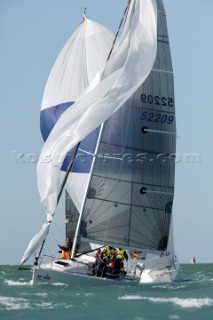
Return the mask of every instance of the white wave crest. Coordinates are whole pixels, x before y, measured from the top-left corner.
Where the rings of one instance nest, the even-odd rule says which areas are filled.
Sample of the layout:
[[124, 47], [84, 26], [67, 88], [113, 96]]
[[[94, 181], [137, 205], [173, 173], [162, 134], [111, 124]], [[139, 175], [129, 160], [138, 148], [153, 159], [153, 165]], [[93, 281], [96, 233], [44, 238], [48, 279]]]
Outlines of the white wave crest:
[[50, 302], [39, 302], [41, 303], [36, 303], [35, 302], [34, 307], [41, 309], [46, 309], [44, 310], [48, 309], [52, 309], [55, 308], [54, 304]]
[[135, 295], [127, 295], [117, 298], [120, 300], [145, 300], [150, 301], [156, 303], [174, 303], [174, 304], [182, 307], [183, 308], [201, 308], [204, 306], [212, 306], [213, 304], [213, 299], [207, 298], [188, 298], [184, 299], [175, 297], [173, 298], [160, 298], [150, 297], [146, 297]]
[[67, 288], [68, 284], [57, 282], [59, 283], [55, 282], [55, 284], [53, 281], [52, 285], [55, 286], [66, 286]]
[[32, 284], [32, 283], [31, 281], [27, 282], [8, 280], [7, 279], [3, 282], [9, 285], [10, 286], [27, 286]]
[[44, 293], [41, 292], [39, 293], [35, 293], [36, 297], [37, 296], [47, 297], [49, 295], [47, 293], [43, 292]]
[[30, 304], [26, 299], [22, 298], [14, 298], [10, 297], [0, 296], [0, 310], [2, 306], [7, 310], [14, 310], [27, 309], [31, 309]]

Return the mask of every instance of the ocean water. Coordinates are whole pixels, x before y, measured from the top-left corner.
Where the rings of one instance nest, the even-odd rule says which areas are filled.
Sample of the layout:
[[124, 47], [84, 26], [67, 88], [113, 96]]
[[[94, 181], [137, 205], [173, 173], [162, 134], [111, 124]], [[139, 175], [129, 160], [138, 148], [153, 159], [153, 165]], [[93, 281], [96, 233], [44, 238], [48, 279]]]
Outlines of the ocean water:
[[0, 319], [3, 320], [21, 319], [28, 320], [38, 319], [45, 320], [55, 319], [59, 320], [66, 319], [104, 319], [115, 320], [113, 319], [149, 320], [153, 319], [158, 320], [176, 319], [189, 320], [209, 320], [213, 319], [213, 264], [198, 264], [194, 265], [181, 265], [179, 276], [176, 282], [172, 284], [158, 284], [134, 286], [122, 286], [115, 285], [104, 287], [98, 287], [70, 286], [58, 283], [51, 285], [40, 285], [32, 286], [30, 281], [32, 274], [30, 271], [18, 271], [16, 266], [0, 266]]

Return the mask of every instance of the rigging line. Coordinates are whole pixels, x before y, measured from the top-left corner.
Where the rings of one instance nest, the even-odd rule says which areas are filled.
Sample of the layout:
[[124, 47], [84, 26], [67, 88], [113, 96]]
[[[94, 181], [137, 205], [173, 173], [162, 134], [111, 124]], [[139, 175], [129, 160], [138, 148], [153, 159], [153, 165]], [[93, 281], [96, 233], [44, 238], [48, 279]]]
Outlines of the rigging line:
[[[50, 231], [51, 235], [53, 238], [56, 244], [58, 243], [57, 238], [56, 240], [55, 232]], [[60, 230], [59, 231], [59, 227], [58, 229], [55, 223], [54, 226], [57, 230], [62, 238], [63, 240], [64, 238]]]
[[84, 153], [92, 156], [96, 156], [96, 154], [90, 152], [82, 149], [80, 148], [77, 150], [80, 151]]
[[126, 7], [123, 15], [121, 20], [117, 31], [113, 42], [112, 47], [107, 58], [107, 61], [110, 59], [112, 52], [114, 48], [114, 46], [117, 40], [118, 35], [122, 26], [124, 18], [130, 5], [130, 1], [128, 1], [128, 3]]

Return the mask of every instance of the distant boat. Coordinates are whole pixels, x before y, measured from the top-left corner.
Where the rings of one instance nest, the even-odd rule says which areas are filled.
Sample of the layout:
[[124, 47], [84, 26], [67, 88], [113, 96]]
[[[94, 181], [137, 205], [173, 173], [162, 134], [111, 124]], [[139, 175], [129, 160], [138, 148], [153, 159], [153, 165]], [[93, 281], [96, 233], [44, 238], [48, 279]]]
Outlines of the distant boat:
[[[22, 259], [22, 263], [26, 262], [30, 255], [41, 245], [33, 271], [33, 283], [50, 282], [58, 282], [90, 284], [123, 283], [139, 284], [153, 282], [170, 282], [174, 280], [179, 270], [179, 264], [174, 253], [172, 211], [174, 192], [175, 164], [174, 158], [176, 141], [174, 91], [173, 82], [173, 74], [164, 7], [161, 0], [130, 0], [124, 14], [125, 25], [117, 46], [102, 72], [86, 91], [77, 103], [62, 114], [44, 146], [44, 151], [53, 152], [52, 145], [54, 144], [54, 151], [62, 150], [64, 136], [73, 136], [72, 129], [77, 124], [74, 135], [84, 138], [77, 141], [78, 146], [72, 154], [76, 155], [80, 151], [84, 156], [84, 162], [74, 157], [70, 163], [71, 175], [75, 179], [67, 181], [67, 192], [66, 233], [73, 241], [71, 260], [54, 259], [49, 263], [39, 263], [40, 255], [47, 236], [59, 197], [53, 194], [49, 197], [45, 184], [47, 180], [46, 172], [38, 165], [38, 182], [43, 202], [47, 207], [48, 221], [31, 241]], [[133, 253], [130, 258], [128, 268], [116, 277], [94, 277], [94, 268], [95, 258], [89, 252], [95, 248], [105, 246], [123, 248]], [[48, 184], [55, 179], [60, 170], [53, 168], [51, 174], [48, 178]], [[66, 152], [77, 144], [66, 141], [65, 148]], [[90, 140], [84, 140], [89, 132], [94, 132]], [[80, 108], [85, 111], [80, 114]], [[82, 122], [85, 126], [78, 126]], [[56, 187], [52, 183], [50, 188]], [[93, 113], [93, 118], [89, 115]]]
[[191, 260], [192, 265], [193, 264], [196, 264], [196, 258], [194, 256]]

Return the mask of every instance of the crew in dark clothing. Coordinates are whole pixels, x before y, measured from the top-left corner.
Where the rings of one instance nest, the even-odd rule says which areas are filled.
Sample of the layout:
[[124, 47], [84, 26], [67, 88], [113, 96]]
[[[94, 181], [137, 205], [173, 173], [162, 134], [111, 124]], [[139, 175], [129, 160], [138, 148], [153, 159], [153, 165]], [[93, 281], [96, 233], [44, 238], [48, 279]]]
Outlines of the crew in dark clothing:
[[111, 260], [109, 266], [107, 268], [108, 271], [112, 276], [117, 275], [119, 274], [121, 270], [121, 266], [120, 261], [117, 257], [117, 252], [115, 251], [113, 252], [112, 252], [111, 256]]
[[61, 258], [64, 259], [70, 259], [70, 256], [72, 247], [72, 243], [70, 238], [68, 237], [67, 236], [66, 242], [67, 243], [63, 246], [58, 245], [58, 247], [62, 250], [61, 254]]
[[106, 271], [106, 259], [107, 257], [105, 253], [103, 252], [101, 252], [99, 256], [99, 257], [96, 258], [95, 267], [96, 265], [96, 276], [101, 277], [99, 276], [104, 276]]

